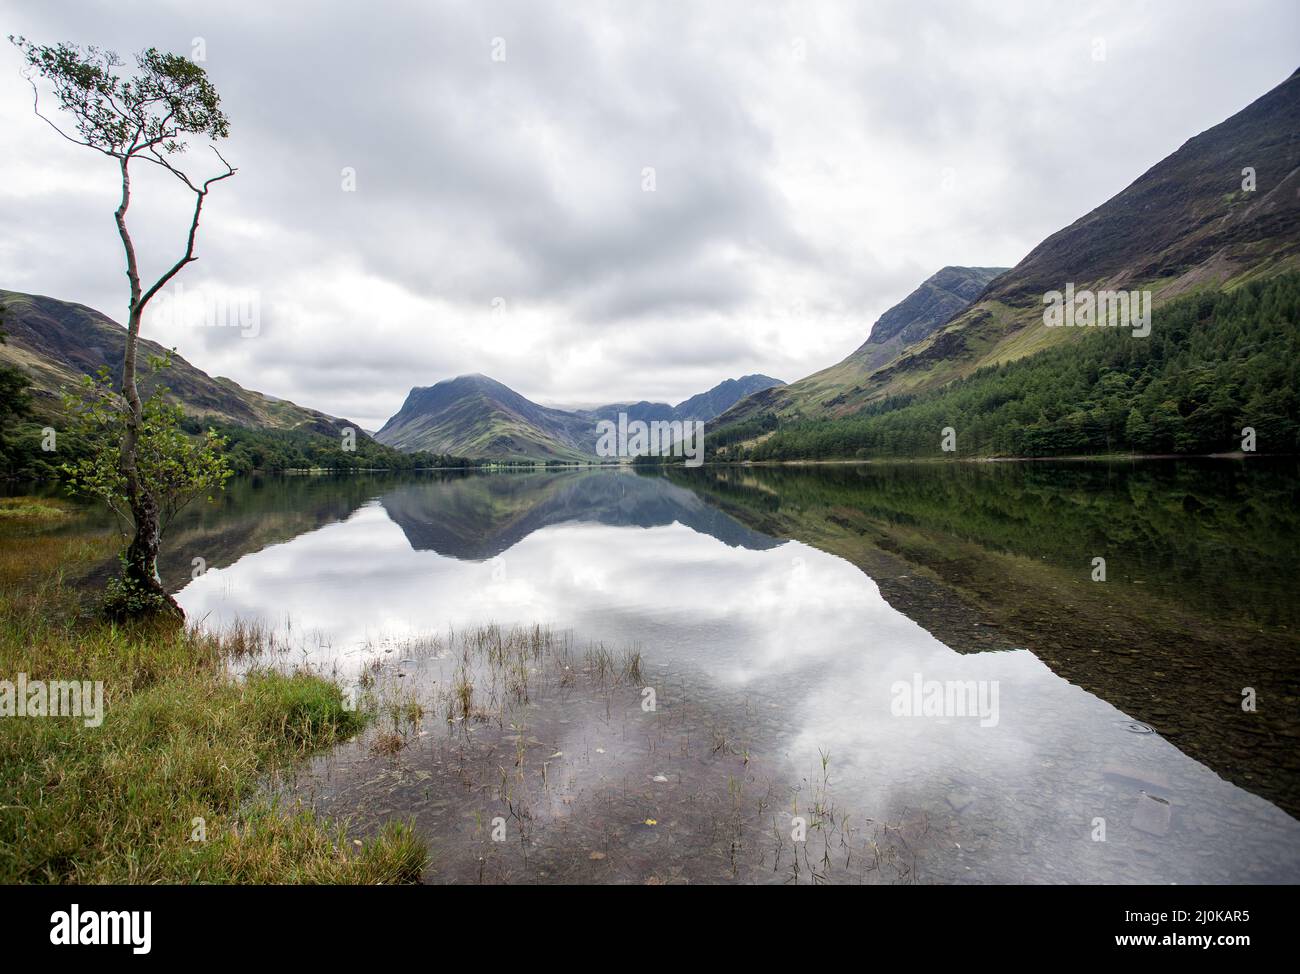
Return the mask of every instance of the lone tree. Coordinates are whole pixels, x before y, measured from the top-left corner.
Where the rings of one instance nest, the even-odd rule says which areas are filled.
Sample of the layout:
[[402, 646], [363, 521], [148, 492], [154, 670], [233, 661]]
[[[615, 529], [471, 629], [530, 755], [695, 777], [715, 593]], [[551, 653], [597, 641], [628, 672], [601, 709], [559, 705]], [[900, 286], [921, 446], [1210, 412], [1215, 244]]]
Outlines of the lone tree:
[[[137, 72], [129, 78], [118, 73], [125, 63], [116, 53], [98, 47], [67, 44], [44, 46], [10, 35], [29, 66], [25, 74], [32, 85], [35, 114], [68, 141], [91, 148], [116, 161], [120, 173], [121, 199], [114, 216], [124, 250], [130, 297], [121, 383], [120, 441], [117, 456], [120, 477], [112, 478], [129, 511], [134, 534], [124, 553], [123, 583], [133, 595], [127, 612], [134, 615], [160, 610], [182, 616], [180, 608], [163, 588], [157, 566], [167, 485], [150, 476], [150, 464], [141, 464], [142, 441], [156, 428], [137, 386], [136, 365], [142, 316], [151, 299], [195, 258], [194, 253], [201, 212], [211, 187], [237, 172], [212, 145], [221, 170], [201, 181], [188, 175], [173, 160], [187, 149], [187, 137], [226, 138], [230, 123], [219, 107], [220, 98], [201, 67], [184, 57], [150, 48], [135, 56]], [[136, 161], [159, 166], [180, 181], [195, 197], [184, 254], [147, 288], [142, 284], [136, 252], [126, 221], [131, 198], [131, 164]], [[73, 119], [69, 132], [42, 113], [37, 76], [51, 84], [58, 106]], [[223, 479], [219, 462], [212, 472], [217, 487]]]

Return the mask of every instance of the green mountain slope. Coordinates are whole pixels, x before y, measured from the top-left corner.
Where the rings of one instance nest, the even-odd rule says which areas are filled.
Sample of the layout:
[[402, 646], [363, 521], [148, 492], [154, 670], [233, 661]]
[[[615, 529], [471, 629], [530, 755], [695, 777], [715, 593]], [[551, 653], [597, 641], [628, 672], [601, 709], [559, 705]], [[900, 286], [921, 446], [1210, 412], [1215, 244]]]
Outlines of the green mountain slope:
[[[1233, 288], [1300, 268], [1300, 75], [1299, 71], [1239, 113], [1190, 140], [1110, 200], [1042, 242], [1013, 269], [993, 279], [974, 303], [885, 361], [870, 362], [868, 375], [849, 376], [848, 361], [779, 391], [754, 395], [718, 419], [716, 444], [754, 443], [755, 439], [790, 421], [848, 416], [892, 398], [917, 395], [971, 375], [983, 367], [1014, 361], [1059, 345], [1082, 341], [1091, 328], [1047, 328], [1043, 322], [1043, 295], [1071, 283], [1078, 289], [1151, 290], [1154, 309], [1195, 291]], [[1255, 189], [1243, 189], [1246, 168], [1254, 171]]]
[[[120, 381], [126, 329], [103, 314], [85, 306], [48, 297], [0, 290], [0, 303], [5, 309], [5, 326], [9, 334], [7, 344], [0, 345], [0, 360], [23, 369], [33, 384], [32, 393], [39, 412], [56, 414], [62, 411], [61, 389], [75, 389], [83, 377], [107, 365], [116, 383]], [[360, 429], [350, 422], [245, 388], [227, 378], [209, 376], [175, 353], [163, 380], [190, 416], [208, 421], [256, 429], [311, 432], [335, 438], [345, 426]], [[141, 359], [167, 354], [167, 349], [143, 337], [140, 343]]]
[[[1151, 336], [1138, 340], [1116, 329], [1091, 329], [1078, 341], [1006, 364], [985, 367], [969, 377], [915, 395], [887, 398], [843, 419], [799, 421], [784, 426], [743, 454], [754, 460], [967, 456], [1053, 456], [1127, 452], [1199, 454], [1241, 450], [1243, 428], [1254, 429], [1256, 453], [1300, 453], [1300, 272], [1257, 281], [1233, 290], [1188, 295], [1155, 311]], [[955, 430], [955, 455], [941, 452], [941, 430]]]
[[[538, 405], [488, 376], [473, 374], [449, 379], [428, 387], [413, 387], [399, 411], [374, 435], [379, 442], [405, 451], [422, 450], [471, 457], [510, 460], [581, 460], [593, 457], [582, 445], [589, 423], [578, 414]], [[594, 427], [590, 432], [593, 444], [595, 438]]]
[[[463, 458], [403, 453], [377, 443], [353, 423], [242, 387], [228, 378], [213, 378], [173, 353], [171, 366], [157, 378], [146, 374], [143, 387], [160, 380], [185, 410], [184, 429], [193, 434], [212, 426], [228, 439], [226, 454], [232, 469], [239, 472], [319, 468], [344, 469], [407, 469], [417, 466], [456, 466], [465, 462]], [[91, 308], [51, 298], [0, 290], [7, 339], [0, 347], [0, 366], [16, 371], [30, 386], [31, 413], [9, 421], [0, 435], [0, 478], [51, 478], [57, 476], [57, 464], [77, 456], [86, 446], [75, 436], [61, 437], [57, 456], [42, 450], [43, 429], [47, 424], [61, 430], [65, 409], [61, 392], [78, 389], [83, 377], [107, 366], [116, 383], [120, 377], [126, 329]], [[165, 355], [165, 349], [151, 340], [140, 341], [144, 357]], [[357, 432], [349, 450], [344, 450], [343, 431], [350, 427]]]

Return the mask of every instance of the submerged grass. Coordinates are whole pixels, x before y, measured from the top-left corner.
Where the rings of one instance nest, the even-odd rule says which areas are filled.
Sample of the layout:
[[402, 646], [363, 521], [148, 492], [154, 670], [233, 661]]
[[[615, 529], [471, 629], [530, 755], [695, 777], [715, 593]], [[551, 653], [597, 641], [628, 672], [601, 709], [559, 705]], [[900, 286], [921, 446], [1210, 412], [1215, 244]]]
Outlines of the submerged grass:
[[0, 529], [0, 679], [103, 681], [103, 721], [97, 728], [76, 717], [0, 717], [0, 883], [118, 882], [385, 883], [418, 881], [426, 862], [425, 848], [408, 827], [392, 822], [367, 843], [348, 841], [344, 826], [280, 808], [259, 793], [259, 782], [300, 756], [348, 738], [360, 729], [367, 716], [347, 707], [340, 687], [314, 674], [255, 669], [238, 680], [228, 673], [227, 662], [260, 651], [262, 634], [248, 626], [222, 638], [172, 626], [118, 626], [90, 617], [66, 574], [85, 570], [89, 556], [106, 553], [94, 538], [44, 533], [15, 518]]
[[394, 731], [400, 723], [417, 724], [426, 714], [441, 713], [449, 723], [494, 721], [501, 725], [511, 705], [527, 705], [534, 695], [552, 688], [569, 689], [576, 686], [580, 675], [589, 686], [606, 691], [622, 686], [641, 683], [644, 678], [640, 651], [632, 650], [617, 653], [596, 642], [576, 656], [571, 634], [539, 625], [504, 628], [494, 623], [440, 637], [428, 636], [403, 643], [402, 650], [414, 661], [419, 658], [450, 659], [455, 665], [446, 684], [438, 687], [428, 701], [428, 710], [403, 691], [394, 691], [391, 681], [381, 689], [378, 685], [379, 664], [361, 674], [358, 683], [363, 690], [377, 693], [381, 710], [394, 716]]

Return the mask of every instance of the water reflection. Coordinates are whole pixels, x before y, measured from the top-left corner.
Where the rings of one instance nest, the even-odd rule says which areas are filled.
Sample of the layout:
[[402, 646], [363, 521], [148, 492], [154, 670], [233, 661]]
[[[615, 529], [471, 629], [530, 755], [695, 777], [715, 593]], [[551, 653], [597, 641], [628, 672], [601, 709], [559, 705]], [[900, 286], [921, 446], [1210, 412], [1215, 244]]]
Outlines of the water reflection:
[[[190, 615], [215, 628], [243, 618], [273, 625], [309, 661], [355, 678], [374, 657], [396, 659], [426, 636], [484, 625], [549, 625], [573, 632], [576, 642], [638, 647], [667, 713], [690, 700], [697, 727], [744, 727], [746, 772], [763, 765], [778, 782], [799, 790], [829, 752], [837, 806], [871, 823], [926, 817], [926, 857], [921, 876], [932, 881], [1294, 881], [1300, 877], [1300, 824], [1270, 803], [1230, 784], [1157, 734], [1133, 734], [1132, 716], [1068, 681], [999, 628], [983, 652], [960, 652], [890, 603], [875, 580], [822, 533], [868, 507], [840, 496], [811, 500], [753, 474], [671, 479], [608, 472], [461, 477], [373, 486], [363, 501], [353, 485], [345, 511], [330, 491], [331, 517], [286, 541], [275, 540], [185, 584], [177, 596]], [[891, 711], [893, 687], [920, 679], [997, 687], [998, 715], [992, 727], [973, 717], [901, 717]], [[548, 727], [557, 755], [589, 752], [592, 739], [610, 739], [610, 714], [566, 698], [547, 712], [540, 693], [538, 723]], [[642, 778], [669, 765], [699, 790], [712, 770], [696, 756], [669, 759], [667, 747], [648, 765], [631, 753], [617, 773]], [[376, 780], [375, 760], [358, 750], [339, 765], [318, 768], [336, 792], [358, 802], [359, 782]], [[402, 675], [414, 685], [448, 685], [451, 661], [410, 662]], [[612, 773], [566, 765], [570, 789], [579, 793]], [[929, 526], [913, 511], [892, 520], [913, 530]], [[419, 752], [410, 762], [439, 767], [439, 752]], [[779, 518], [783, 502], [814, 521]], [[945, 525], [950, 547], [971, 540]], [[625, 727], [639, 716], [624, 694]], [[401, 814], [401, 803], [386, 795], [384, 813]], [[1168, 804], [1152, 818], [1148, 795]], [[802, 486], [837, 490], [833, 479]]]
[[626, 527], [651, 527], [678, 523], [730, 545], [762, 550], [779, 544], [777, 540], [748, 528], [708, 504], [692, 489], [637, 476], [595, 472], [582, 474], [529, 473], [502, 476], [472, 477], [406, 484], [381, 494], [380, 502], [388, 516], [401, 528], [413, 550], [431, 550], [460, 560], [480, 560], [499, 555], [542, 527], [569, 522], [589, 522]]

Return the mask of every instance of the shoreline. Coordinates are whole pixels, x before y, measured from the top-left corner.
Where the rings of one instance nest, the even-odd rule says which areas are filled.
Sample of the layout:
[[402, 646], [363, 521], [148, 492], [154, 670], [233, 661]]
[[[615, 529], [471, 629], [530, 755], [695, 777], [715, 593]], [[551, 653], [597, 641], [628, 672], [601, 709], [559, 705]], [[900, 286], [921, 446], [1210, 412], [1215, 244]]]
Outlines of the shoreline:
[[1296, 453], [1252, 454], [1237, 452], [1202, 454], [1107, 454], [1030, 457], [955, 457], [951, 458], [923, 457], [876, 458], [864, 459], [817, 459], [745, 461], [706, 461], [705, 465], [724, 467], [763, 467], [843, 465], [968, 463], [1024, 463], [1062, 461], [1079, 462], [1217, 459], [1238, 461], [1253, 457], [1274, 459], [1295, 457]]
[[[1105, 462], [1171, 460], [1231, 460], [1296, 458], [1300, 454], [1282, 453], [1250, 453], [1234, 451], [1223, 453], [1195, 454], [1106, 454], [1028, 457], [1002, 456], [954, 457], [829, 458], [821, 459], [720, 461], [707, 459], [699, 467], [793, 467], [957, 463], [974, 464], [1060, 462]], [[425, 474], [439, 472], [521, 472], [587, 470], [634, 470], [647, 471], [671, 467], [686, 467], [686, 464], [584, 463], [534, 463], [488, 462], [477, 466], [394, 468], [288, 468], [276, 471], [254, 470], [238, 476], [328, 476], [366, 474]], [[38, 480], [0, 479], [0, 485], [61, 484], [61, 478]]]

